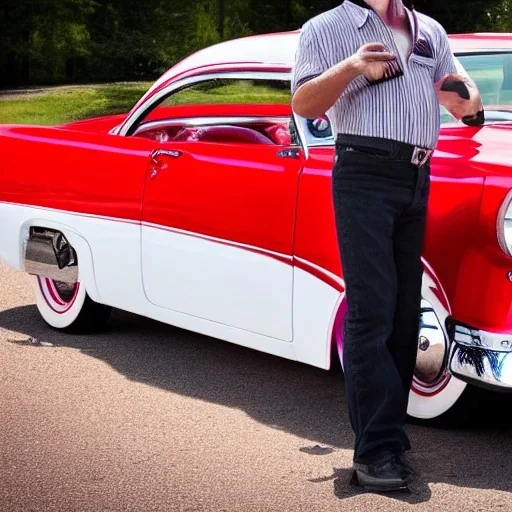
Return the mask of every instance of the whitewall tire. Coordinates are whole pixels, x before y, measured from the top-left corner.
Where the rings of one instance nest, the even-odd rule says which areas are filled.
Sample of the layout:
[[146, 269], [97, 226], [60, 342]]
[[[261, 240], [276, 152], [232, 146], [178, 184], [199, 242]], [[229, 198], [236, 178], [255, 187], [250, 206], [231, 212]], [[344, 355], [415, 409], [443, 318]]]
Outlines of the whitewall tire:
[[83, 284], [79, 282], [72, 284], [59, 283], [49, 278], [34, 275], [34, 285], [36, 305], [41, 316], [48, 325], [56, 329], [68, 332], [84, 333], [93, 332], [103, 328], [111, 312], [110, 307], [96, 303], [90, 299]]

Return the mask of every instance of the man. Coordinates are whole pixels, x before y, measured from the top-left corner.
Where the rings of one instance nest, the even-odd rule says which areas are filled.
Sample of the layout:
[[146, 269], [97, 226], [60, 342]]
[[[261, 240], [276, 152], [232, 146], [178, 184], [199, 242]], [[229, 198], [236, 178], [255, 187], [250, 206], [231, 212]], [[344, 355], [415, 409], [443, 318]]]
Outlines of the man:
[[345, 0], [341, 5], [308, 21], [302, 29], [292, 80], [292, 108], [306, 119], [328, 114], [336, 137], [336, 149], [333, 170], [333, 202], [348, 304], [343, 354], [346, 391], [351, 423], [355, 433], [354, 465], [356, 479], [366, 490], [389, 491], [405, 488], [413, 472], [402, 455], [411, 448], [404, 427], [417, 350], [421, 297], [422, 271], [421, 253], [430, 183], [430, 155], [438, 140], [440, 119], [439, 104], [444, 104], [454, 116], [467, 124], [477, 125], [483, 123], [483, 107], [477, 88], [453, 57], [445, 31], [439, 23], [415, 10], [408, 0]]

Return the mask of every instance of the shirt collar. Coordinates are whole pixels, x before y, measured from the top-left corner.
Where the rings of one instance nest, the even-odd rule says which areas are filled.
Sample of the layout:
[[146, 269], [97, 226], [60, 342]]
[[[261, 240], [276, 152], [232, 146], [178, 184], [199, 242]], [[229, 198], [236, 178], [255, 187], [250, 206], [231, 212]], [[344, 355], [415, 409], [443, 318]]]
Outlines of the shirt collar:
[[363, 27], [367, 20], [371, 9], [363, 0], [345, 0], [343, 3], [343, 8], [347, 10], [351, 19], [359, 29]]
[[[356, 25], [359, 29], [363, 27], [368, 19], [370, 12], [373, 9], [363, 0], [345, 0], [343, 3], [343, 7], [349, 10], [351, 18]], [[411, 21], [415, 20], [413, 0], [403, 0], [404, 7]]]

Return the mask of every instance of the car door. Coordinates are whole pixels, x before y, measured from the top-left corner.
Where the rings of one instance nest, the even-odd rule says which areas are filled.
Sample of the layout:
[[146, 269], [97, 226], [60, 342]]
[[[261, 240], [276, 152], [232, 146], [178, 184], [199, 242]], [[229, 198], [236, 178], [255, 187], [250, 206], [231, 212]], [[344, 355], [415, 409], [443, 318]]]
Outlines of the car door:
[[292, 341], [292, 307], [293, 259], [292, 254], [297, 187], [302, 155], [298, 149], [245, 143], [222, 144], [196, 141], [163, 143], [153, 152], [146, 179], [142, 215], [142, 268], [145, 293], [150, 301], [157, 306], [286, 341]]

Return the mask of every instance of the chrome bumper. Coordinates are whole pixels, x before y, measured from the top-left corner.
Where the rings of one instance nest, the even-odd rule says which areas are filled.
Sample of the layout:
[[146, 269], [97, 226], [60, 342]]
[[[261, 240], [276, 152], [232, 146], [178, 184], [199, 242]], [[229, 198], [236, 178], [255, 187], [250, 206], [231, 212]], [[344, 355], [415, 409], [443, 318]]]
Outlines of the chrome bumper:
[[449, 356], [449, 372], [459, 379], [479, 387], [489, 388], [498, 391], [512, 391], [512, 333], [491, 333], [452, 322], [447, 325], [452, 344]]

